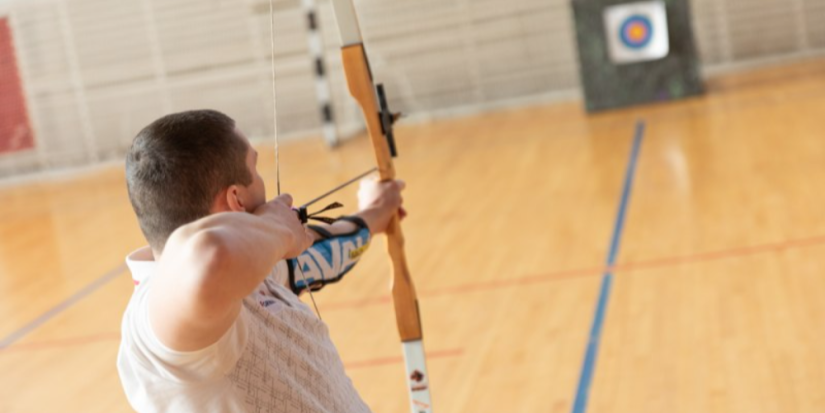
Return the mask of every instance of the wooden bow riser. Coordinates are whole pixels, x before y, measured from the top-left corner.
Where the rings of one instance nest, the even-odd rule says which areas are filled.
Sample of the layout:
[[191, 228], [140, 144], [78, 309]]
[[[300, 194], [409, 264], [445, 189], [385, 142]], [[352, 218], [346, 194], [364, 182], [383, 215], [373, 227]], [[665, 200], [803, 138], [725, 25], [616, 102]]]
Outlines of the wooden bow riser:
[[[381, 181], [395, 180], [395, 171], [387, 140], [384, 136], [379, 115], [380, 110], [371, 73], [362, 43], [343, 47], [342, 52], [342, 62], [350, 93], [362, 108], [368, 134], [373, 146]], [[421, 340], [422, 334], [419, 309], [416, 294], [407, 263], [404, 247], [404, 238], [397, 213], [391, 220], [386, 232], [387, 238], [387, 246], [393, 266], [393, 277], [392, 292], [399, 332], [402, 342]]]

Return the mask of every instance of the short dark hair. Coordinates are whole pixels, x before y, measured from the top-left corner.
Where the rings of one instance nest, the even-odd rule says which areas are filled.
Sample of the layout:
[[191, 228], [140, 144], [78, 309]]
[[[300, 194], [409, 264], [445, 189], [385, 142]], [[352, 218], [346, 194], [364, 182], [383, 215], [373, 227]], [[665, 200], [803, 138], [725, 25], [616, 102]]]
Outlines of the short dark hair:
[[163, 250], [170, 234], [181, 226], [207, 216], [217, 194], [229, 186], [238, 184], [246, 186], [252, 183], [252, 177], [245, 160], [249, 146], [235, 133], [235, 121], [223, 113], [212, 110], [197, 110], [167, 115], [155, 121], [140, 131], [133, 141], [126, 157], [126, 180], [130, 200], [143, 233], [152, 248], [159, 252]]

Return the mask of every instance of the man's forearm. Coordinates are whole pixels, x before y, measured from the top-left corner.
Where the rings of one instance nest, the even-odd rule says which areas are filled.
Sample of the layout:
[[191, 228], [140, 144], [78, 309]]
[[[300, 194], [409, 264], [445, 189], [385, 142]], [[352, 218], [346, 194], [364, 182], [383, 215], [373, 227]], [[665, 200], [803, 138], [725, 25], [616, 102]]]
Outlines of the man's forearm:
[[[372, 208], [367, 208], [352, 215], [359, 218], [360, 218], [365, 222], [371, 234], [375, 234], [374, 228], [380, 228], [381, 220], [385, 219], [380, 211]], [[352, 222], [344, 220], [339, 220], [332, 224], [317, 224], [316, 226], [320, 227], [328, 232], [332, 235], [350, 234], [358, 230], [358, 226]], [[323, 239], [323, 235], [315, 233], [314, 235], [315, 241]]]

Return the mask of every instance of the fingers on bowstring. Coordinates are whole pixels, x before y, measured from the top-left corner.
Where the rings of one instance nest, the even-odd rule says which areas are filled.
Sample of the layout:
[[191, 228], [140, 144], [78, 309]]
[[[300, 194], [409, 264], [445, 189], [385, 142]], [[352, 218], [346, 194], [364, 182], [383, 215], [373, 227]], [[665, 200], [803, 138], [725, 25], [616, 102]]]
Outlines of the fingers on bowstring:
[[293, 199], [291, 195], [286, 193], [274, 197], [274, 201], [280, 202], [284, 204], [289, 207], [292, 207], [293, 203]]

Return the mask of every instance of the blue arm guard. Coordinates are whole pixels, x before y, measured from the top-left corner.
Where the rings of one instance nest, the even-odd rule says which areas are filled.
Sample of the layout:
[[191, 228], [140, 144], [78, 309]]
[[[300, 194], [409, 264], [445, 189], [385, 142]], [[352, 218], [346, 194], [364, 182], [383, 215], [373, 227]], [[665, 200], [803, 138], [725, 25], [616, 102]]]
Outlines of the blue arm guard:
[[356, 217], [343, 217], [339, 219], [352, 222], [358, 227], [355, 231], [347, 234], [332, 235], [321, 227], [308, 226], [323, 237], [297, 258], [287, 260], [289, 272], [289, 286], [296, 295], [308, 288], [313, 291], [318, 291], [328, 284], [338, 282], [352, 269], [369, 246], [370, 232], [363, 220]]

